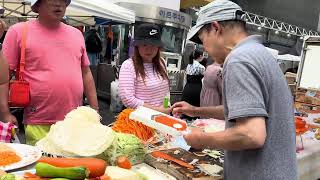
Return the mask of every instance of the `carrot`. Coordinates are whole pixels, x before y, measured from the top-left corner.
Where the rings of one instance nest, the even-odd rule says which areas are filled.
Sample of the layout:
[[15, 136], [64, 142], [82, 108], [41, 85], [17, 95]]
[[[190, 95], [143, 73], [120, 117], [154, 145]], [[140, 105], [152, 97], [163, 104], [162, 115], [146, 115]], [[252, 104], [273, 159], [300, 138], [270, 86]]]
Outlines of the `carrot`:
[[119, 156], [117, 159], [117, 166], [125, 169], [131, 169], [132, 166], [130, 161], [129, 160], [127, 156]]
[[180, 165], [189, 169], [195, 169], [193, 168], [195, 167], [190, 164], [186, 162], [179, 159], [177, 159], [167, 154], [160, 151], [154, 151], [150, 154], [156, 158], [160, 158], [174, 162]]
[[27, 173], [24, 173], [23, 178], [26, 180], [51, 180], [47, 178], [42, 178], [38, 176], [35, 174], [29, 172], [25, 172]]
[[97, 179], [102, 180], [111, 180], [111, 178], [109, 176], [105, 175], [101, 176]]
[[25, 178], [41, 178], [35, 174], [29, 172], [25, 172], [23, 176]]
[[19, 156], [13, 151], [7, 150], [9, 151], [4, 151], [0, 152], [0, 166], [6, 166], [11, 164], [16, 163], [20, 161], [21, 161], [21, 157]]
[[48, 163], [46, 164], [48, 164], [59, 167], [70, 167], [83, 166], [89, 169], [90, 172], [89, 177], [99, 177], [103, 175], [104, 175], [107, 164], [104, 160], [93, 158], [55, 158], [43, 157], [38, 160], [38, 162]]
[[122, 133], [132, 134], [139, 138], [141, 140], [145, 142], [147, 141], [154, 136], [154, 130], [151, 128], [142, 124], [142, 123], [134, 121], [130, 119], [129, 118], [130, 113], [134, 111], [134, 109], [125, 109], [119, 114], [112, 128], [114, 131]]

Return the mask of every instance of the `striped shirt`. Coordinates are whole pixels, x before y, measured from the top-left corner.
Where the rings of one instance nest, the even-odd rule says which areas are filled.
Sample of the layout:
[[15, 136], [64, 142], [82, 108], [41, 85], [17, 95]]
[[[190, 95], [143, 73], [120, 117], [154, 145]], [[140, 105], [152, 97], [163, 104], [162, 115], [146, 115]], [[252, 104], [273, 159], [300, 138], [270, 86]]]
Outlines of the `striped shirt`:
[[145, 74], [146, 74], [145, 80], [144, 82], [140, 76], [137, 77], [135, 71], [132, 59], [127, 59], [122, 65], [120, 71], [119, 77], [119, 81], [120, 97], [124, 105], [129, 108], [136, 108], [140, 106], [144, 105], [144, 103], [154, 106], [162, 106], [163, 104], [164, 97], [169, 94], [169, 82], [163, 79], [160, 75], [155, 73], [153, 67], [153, 63], [144, 63]]

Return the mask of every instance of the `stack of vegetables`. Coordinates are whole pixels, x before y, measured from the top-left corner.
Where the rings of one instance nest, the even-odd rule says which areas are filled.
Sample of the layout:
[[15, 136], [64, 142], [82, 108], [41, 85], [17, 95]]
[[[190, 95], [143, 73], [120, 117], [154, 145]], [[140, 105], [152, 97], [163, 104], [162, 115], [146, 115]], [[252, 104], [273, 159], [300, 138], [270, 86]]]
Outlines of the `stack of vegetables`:
[[50, 155], [54, 155], [66, 157], [96, 157], [105, 160], [111, 164], [116, 164], [118, 156], [126, 155], [131, 162], [135, 164], [143, 162], [146, 152], [144, 145], [139, 138], [131, 134], [115, 133], [110, 127], [102, 125], [100, 122], [100, 117], [97, 112], [88, 107], [80, 107], [67, 114], [65, 120], [58, 122], [51, 127], [49, 132], [46, 137], [39, 141], [36, 145], [38, 147], [43, 151]]
[[40, 159], [37, 163], [35, 167], [36, 173], [34, 174], [27, 171], [23, 176], [23, 177], [12, 174], [8, 174], [0, 171], [0, 180], [64, 180], [82, 180], [86, 179], [95, 180], [147, 180], [148, 178], [144, 175], [139, 172], [135, 172], [131, 170], [131, 164], [129, 160], [126, 156], [122, 156], [117, 158], [117, 162], [118, 166], [107, 166], [106, 162], [100, 159], [90, 158], [50, 158], [44, 157]]
[[130, 119], [129, 118], [130, 113], [134, 111], [133, 109], [125, 109], [119, 114], [112, 128], [113, 130], [117, 132], [129, 134], [133, 134], [144, 142], [146, 142], [151, 139], [154, 135], [154, 129], [151, 128], [142, 124], [142, 123], [134, 121]]

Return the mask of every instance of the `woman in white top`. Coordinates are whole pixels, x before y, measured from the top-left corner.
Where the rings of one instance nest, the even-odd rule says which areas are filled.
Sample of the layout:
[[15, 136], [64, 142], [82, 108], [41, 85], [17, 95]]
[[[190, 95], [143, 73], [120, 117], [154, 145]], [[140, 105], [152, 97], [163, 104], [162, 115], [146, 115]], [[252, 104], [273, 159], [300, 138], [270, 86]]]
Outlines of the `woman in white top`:
[[202, 87], [202, 81], [203, 75], [205, 71], [205, 67], [199, 63], [203, 60], [203, 51], [199, 49], [196, 49], [190, 56], [190, 60], [189, 64], [186, 69], [187, 78], [187, 82], [184, 88], [182, 96], [182, 101], [185, 101], [194, 106], [200, 107], [200, 95]]

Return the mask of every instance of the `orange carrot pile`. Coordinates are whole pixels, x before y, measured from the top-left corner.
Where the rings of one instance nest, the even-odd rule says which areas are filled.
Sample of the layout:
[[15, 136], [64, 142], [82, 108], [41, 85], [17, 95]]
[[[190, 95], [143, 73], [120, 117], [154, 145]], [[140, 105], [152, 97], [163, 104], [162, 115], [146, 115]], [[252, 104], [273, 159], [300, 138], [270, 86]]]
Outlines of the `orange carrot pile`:
[[134, 109], [125, 109], [119, 114], [112, 128], [115, 131], [121, 133], [132, 134], [139, 138], [140, 139], [145, 142], [154, 136], [154, 130], [151, 128], [142, 124], [142, 123], [131, 120], [129, 118], [130, 113], [134, 111]]
[[18, 156], [15, 152], [9, 151], [2, 151], [4, 152], [0, 152], [0, 166], [6, 166], [20, 161], [21, 159], [22, 158]]

